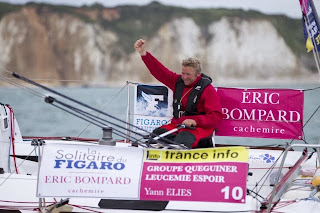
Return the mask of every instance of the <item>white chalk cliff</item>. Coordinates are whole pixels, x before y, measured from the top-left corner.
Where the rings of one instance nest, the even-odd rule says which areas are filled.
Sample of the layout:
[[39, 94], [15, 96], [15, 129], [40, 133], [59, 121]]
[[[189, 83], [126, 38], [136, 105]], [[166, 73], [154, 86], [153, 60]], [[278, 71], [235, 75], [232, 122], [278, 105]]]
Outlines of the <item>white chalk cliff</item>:
[[[147, 71], [139, 55], [133, 49], [133, 44], [139, 37], [133, 35], [130, 41], [125, 42], [132, 42], [132, 51], [125, 51], [117, 45], [122, 42], [116, 32], [105, 29], [96, 23], [85, 22], [71, 14], [61, 14], [52, 12], [40, 13], [33, 7], [23, 7], [20, 11], [9, 13], [2, 17], [0, 21], [0, 66], [33, 79], [53, 79], [70, 81], [48, 81], [44, 80], [39, 82], [58, 85], [75, 84], [94, 84], [99, 83], [109, 85], [116, 83], [122, 83], [128, 80], [134, 82], [156, 82]], [[179, 17], [165, 23], [147, 40], [147, 49], [172, 71], [180, 72], [180, 64], [182, 59], [188, 57], [198, 57], [203, 63], [203, 72], [212, 77], [215, 83], [259, 82], [272, 82], [285, 81], [289, 82], [308, 81], [318, 77], [317, 72], [311, 72], [298, 55], [293, 52], [271, 22], [265, 19], [247, 19], [222, 17], [218, 20], [210, 22], [205, 31], [191, 17]], [[103, 13], [107, 19], [117, 18], [117, 11], [109, 10]], [[132, 22], [138, 26], [140, 22]], [[140, 36], [144, 36], [143, 29]]]

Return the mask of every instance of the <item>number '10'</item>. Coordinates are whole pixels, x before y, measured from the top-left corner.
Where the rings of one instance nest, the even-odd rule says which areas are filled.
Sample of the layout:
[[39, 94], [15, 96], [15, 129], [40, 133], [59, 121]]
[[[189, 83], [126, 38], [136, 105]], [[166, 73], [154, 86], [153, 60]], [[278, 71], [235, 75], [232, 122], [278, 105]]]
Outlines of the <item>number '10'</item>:
[[[243, 195], [243, 191], [241, 187], [234, 187], [233, 189], [232, 187], [231, 195], [232, 199], [237, 200], [238, 200], [242, 199]], [[224, 193], [224, 199], [227, 199], [227, 201], [230, 197], [230, 188], [231, 187], [227, 186], [222, 189], [221, 190], [222, 193]]]

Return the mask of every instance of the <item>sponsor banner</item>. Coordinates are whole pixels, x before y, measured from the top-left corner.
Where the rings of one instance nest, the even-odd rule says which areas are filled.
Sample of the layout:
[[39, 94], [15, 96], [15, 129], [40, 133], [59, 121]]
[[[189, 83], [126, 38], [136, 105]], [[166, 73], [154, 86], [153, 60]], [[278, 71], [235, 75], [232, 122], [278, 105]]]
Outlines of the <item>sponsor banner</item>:
[[199, 149], [193, 150], [145, 150], [145, 161], [143, 169], [140, 195], [140, 199], [145, 200], [166, 200], [189, 201], [227, 202], [236, 203], [245, 203], [246, 193], [246, 186], [248, 167], [248, 149], [241, 147], [230, 148], [230, 147], [224, 148]]
[[157, 162], [184, 162], [182, 163], [189, 162], [229, 162], [248, 162], [248, 154], [246, 148], [240, 146], [238, 147], [221, 147], [204, 149], [182, 150], [145, 150], [145, 161], [150, 162], [156, 161]]
[[139, 199], [139, 191], [141, 168], [143, 156], [143, 150], [136, 148], [118, 147], [86, 145], [49, 144], [48, 144], [44, 146], [38, 178], [37, 196], [42, 197], [52, 197], [56, 196], [63, 197], [89, 197], [104, 198], [109, 197], [127, 199]]
[[137, 200], [167, 200], [198, 201], [244, 203], [246, 195], [246, 186], [248, 167], [248, 149], [243, 147], [230, 147], [192, 150], [146, 150], [138, 148], [115, 147], [91, 145], [46, 144], [44, 147], [38, 177], [37, 197], [83, 197]]
[[134, 131], [140, 132], [140, 133], [145, 131], [152, 132], [156, 128], [164, 124], [166, 124], [171, 120], [172, 116], [172, 91], [165, 86], [159, 85], [135, 85], [134, 108], [134, 118], [133, 124], [137, 127]]
[[216, 136], [229, 136], [244, 137], [263, 138], [286, 139], [302, 139], [303, 113], [304, 94], [303, 91], [286, 89], [249, 89], [227, 88], [218, 88], [217, 92], [220, 97], [223, 115], [224, 115], [223, 119], [216, 131]]

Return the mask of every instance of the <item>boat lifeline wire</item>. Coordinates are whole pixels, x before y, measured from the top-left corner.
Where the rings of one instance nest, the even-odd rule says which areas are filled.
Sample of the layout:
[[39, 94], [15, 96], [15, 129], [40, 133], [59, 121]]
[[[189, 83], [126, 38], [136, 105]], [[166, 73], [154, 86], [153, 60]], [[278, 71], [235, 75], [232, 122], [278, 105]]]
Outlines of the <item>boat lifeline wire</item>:
[[[102, 110], [102, 111], [106, 111], [105, 110], [109, 104], [113, 102], [113, 101], [123, 90], [127, 85], [128, 87], [129, 82], [127, 81], [126, 85], [122, 87], [122, 89], [108, 102]], [[80, 137], [92, 123], [89, 123], [80, 133], [77, 137]], [[95, 116], [98, 116], [102, 113], [99, 113]]]
[[[27, 157], [23, 159], [19, 165], [18, 164], [17, 169], [23, 164], [26, 159], [28, 159], [28, 157], [35, 151], [33, 150], [37, 148], [38, 147], [34, 147], [34, 148], [27, 156]], [[15, 171], [13, 171], [7, 176], [9, 177], [6, 177], [4, 181], [1, 183], [0, 182], [0, 187], [8, 180]]]

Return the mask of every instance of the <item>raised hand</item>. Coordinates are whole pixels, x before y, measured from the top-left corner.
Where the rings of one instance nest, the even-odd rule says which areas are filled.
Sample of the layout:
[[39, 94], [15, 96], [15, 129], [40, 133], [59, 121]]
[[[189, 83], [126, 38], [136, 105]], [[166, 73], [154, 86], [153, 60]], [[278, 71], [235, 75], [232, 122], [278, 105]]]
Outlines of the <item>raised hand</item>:
[[137, 40], [134, 44], [134, 47], [137, 52], [139, 52], [139, 54], [143, 56], [146, 55], [146, 51], [145, 49], [146, 45], [146, 41], [142, 39]]

